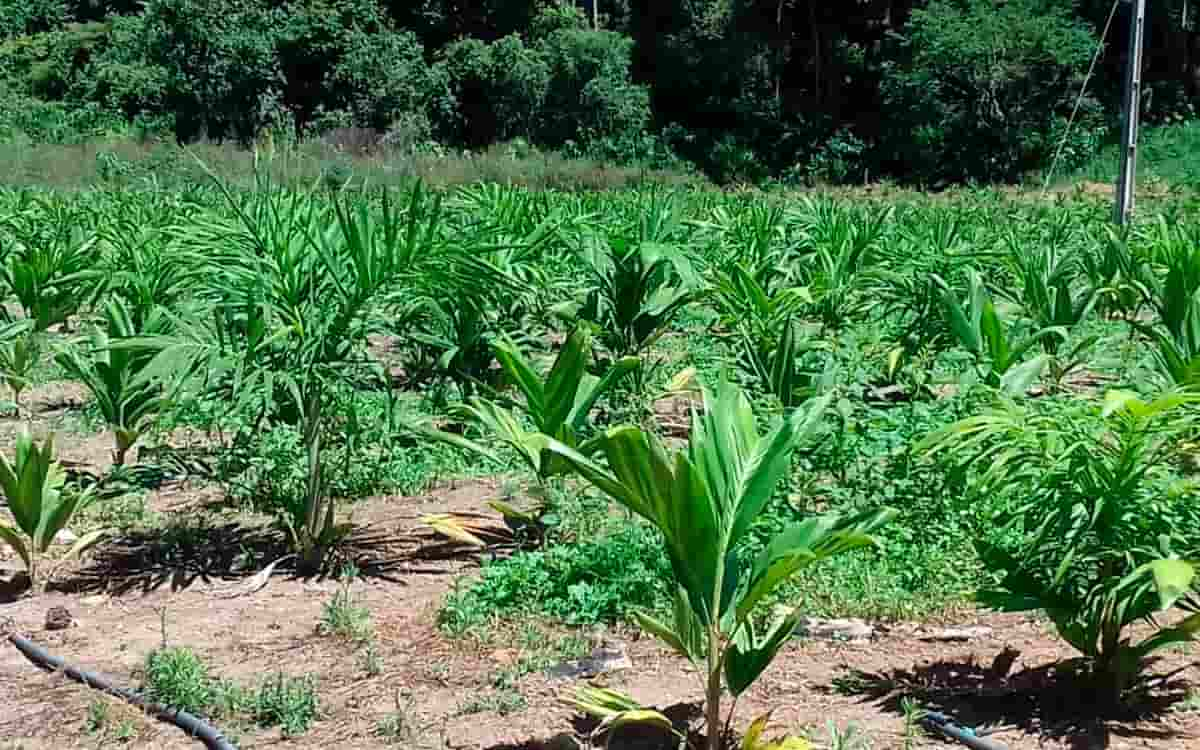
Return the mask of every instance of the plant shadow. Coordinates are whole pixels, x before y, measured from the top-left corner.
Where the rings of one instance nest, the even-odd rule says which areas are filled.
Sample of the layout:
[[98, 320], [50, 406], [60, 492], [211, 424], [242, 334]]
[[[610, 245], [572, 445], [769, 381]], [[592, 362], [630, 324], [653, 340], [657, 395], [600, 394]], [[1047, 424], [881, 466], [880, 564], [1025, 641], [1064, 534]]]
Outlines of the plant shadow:
[[983, 735], [996, 731], [1015, 730], [1079, 750], [1094, 750], [1110, 747], [1112, 736], [1158, 742], [1175, 738], [1179, 733], [1162, 723], [1147, 725], [1170, 713], [1174, 705], [1187, 697], [1188, 683], [1178, 678], [1179, 671], [1161, 675], [1149, 675], [1140, 690], [1130, 695], [1121, 707], [1105, 710], [1094, 689], [1090, 689], [1078, 675], [1078, 661], [1063, 661], [1013, 672], [1009, 671], [1019, 652], [1006, 648], [988, 665], [970, 662], [939, 661], [914, 667], [875, 673], [854, 670], [834, 679], [827, 690], [872, 701], [883, 710], [903, 717], [906, 703], [913, 701], [923, 710], [939, 712]]
[[426, 544], [425, 539], [391, 529], [363, 527], [354, 530], [336, 546], [321, 573], [301, 574], [286, 534], [271, 524], [234, 522], [214, 524], [201, 517], [196, 521], [184, 520], [162, 528], [131, 531], [95, 546], [87, 563], [54, 586], [56, 590], [79, 594], [101, 592], [119, 596], [132, 591], [147, 593], [168, 585], [172, 591], [187, 589], [196, 583], [235, 582], [253, 577], [271, 566], [274, 575], [324, 579], [350, 566], [362, 577], [404, 583], [399, 574], [449, 572], [439, 568], [414, 569], [412, 562], [459, 558], [463, 551], [454, 545]]

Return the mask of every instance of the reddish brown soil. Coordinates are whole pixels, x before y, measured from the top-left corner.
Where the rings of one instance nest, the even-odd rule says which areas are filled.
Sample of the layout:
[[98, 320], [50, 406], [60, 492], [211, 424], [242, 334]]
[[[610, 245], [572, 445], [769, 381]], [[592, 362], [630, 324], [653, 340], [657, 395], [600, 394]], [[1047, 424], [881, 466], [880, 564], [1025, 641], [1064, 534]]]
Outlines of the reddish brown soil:
[[[589, 636], [624, 643], [634, 669], [577, 682], [534, 672], [516, 683], [528, 706], [504, 717], [488, 711], [463, 715], [463, 704], [493, 693], [496, 674], [521, 656], [519, 639], [501, 629], [487, 642], [446, 637], [436, 627], [436, 609], [455, 579], [474, 565], [468, 556], [439, 554], [448, 551], [418, 529], [421, 514], [475, 510], [498, 489], [497, 481], [464, 481], [415, 498], [381, 497], [355, 505], [364, 573], [351, 588], [371, 612], [382, 673], [367, 676], [360, 646], [315, 632], [322, 608], [340, 584], [327, 580], [302, 580], [281, 569], [258, 593], [231, 598], [240, 578], [189, 568], [174, 576], [169, 564], [130, 556], [117, 540], [96, 550], [95, 558], [63, 576], [72, 592], [59, 591], [0, 604], [0, 617], [73, 664], [106, 674], [120, 684], [137, 687], [145, 655], [162, 644], [164, 622], [167, 642], [195, 649], [219, 676], [250, 684], [273, 671], [318, 675], [323, 718], [304, 736], [285, 740], [277, 730], [243, 732], [243, 747], [318, 748], [453, 748], [491, 750], [552, 747], [555, 734], [585, 732], [587, 726], [558, 699], [579, 684], [609, 685], [678, 716], [694, 714], [701, 687], [697, 673], [653, 641], [625, 628]], [[1188, 650], [1171, 651], [1153, 668], [1157, 672], [1181, 671], [1144, 704], [1144, 718], [1103, 721], [1080, 719], [1079, 694], [1055, 689], [1046, 667], [1072, 655], [1040, 621], [1022, 616], [981, 614], [971, 623], [991, 626], [991, 633], [966, 643], [931, 643], [920, 625], [896, 625], [867, 642], [795, 641], [737, 707], [736, 727], [771, 709], [776, 730], [807, 731], [820, 741], [828, 721], [859, 724], [877, 749], [906, 747], [901, 697], [910, 694], [967, 722], [1008, 727], [993, 736], [1014, 750], [1038, 748], [1200, 749], [1200, 711], [1181, 700], [1196, 677]], [[109, 730], [87, 731], [88, 706], [98, 694], [57, 676], [40, 673], [7, 644], [0, 644], [0, 748], [199, 748], [175, 728], [150, 720], [112, 700]], [[152, 492], [149, 505], [163, 513], [190, 514], [219, 497], [214, 488], [184, 484]], [[62, 434], [62, 453], [97, 470], [107, 465], [107, 438]], [[396, 711], [398, 696], [412, 734], [391, 742], [375, 733], [380, 720]], [[233, 545], [238, 533], [252, 549], [267, 536], [260, 528], [233, 526], [215, 537], [214, 546]], [[42, 628], [47, 609], [65, 605], [77, 619], [75, 627], [51, 633]], [[137, 736], [122, 743], [112, 734], [121, 717], [131, 719]], [[948, 746], [919, 733], [910, 748]], [[11, 423], [0, 424], [0, 447], [7, 448]], [[100, 570], [97, 566], [123, 560], [126, 570]], [[613, 742], [612, 748], [668, 746]], [[37, 428], [47, 428], [50, 417], [38, 413]], [[263, 547], [262, 561], [274, 553]]]

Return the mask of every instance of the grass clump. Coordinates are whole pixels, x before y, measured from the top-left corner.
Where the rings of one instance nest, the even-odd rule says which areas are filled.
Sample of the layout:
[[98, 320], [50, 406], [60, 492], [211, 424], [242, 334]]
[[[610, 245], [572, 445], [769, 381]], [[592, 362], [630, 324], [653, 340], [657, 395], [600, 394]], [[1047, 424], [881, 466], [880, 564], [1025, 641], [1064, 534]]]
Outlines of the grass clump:
[[147, 658], [145, 668], [145, 691], [148, 697], [155, 702], [197, 715], [207, 712], [214, 703], [214, 682], [210, 675], [206, 664], [191, 650], [185, 647], [169, 647], [154, 651]]
[[[254, 689], [249, 689], [234, 682], [215, 678], [205, 663], [191, 649], [184, 647], [165, 647], [151, 653], [146, 660], [144, 694], [154, 702], [196, 715], [233, 721], [248, 720], [262, 727], [280, 726], [287, 737], [305, 733], [315, 719], [319, 705], [315, 679], [311, 676], [291, 677], [278, 673], [267, 678]], [[89, 725], [102, 726], [107, 715], [104, 709], [95, 708], [89, 715]]]
[[347, 582], [325, 603], [317, 630], [321, 635], [338, 637], [352, 642], [369, 642], [374, 634], [370, 610], [360, 604], [350, 590]]
[[312, 676], [290, 677], [277, 672], [262, 683], [253, 698], [253, 718], [260, 726], [280, 726], [285, 737], [294, 737], [302, 734], [308, 730], [317, 716], [319, 704], [315, 680]]
[[126, 742], [136, 737], [138, 733], [133, 720], [127, 717], [118, 717], [119, 711], [114, 711], [112, 705], [107, 698], [96, 698], [89, 704], [85, 727], [88, 735], [100, 735], [105, 739], [112, 739], [118, 742]]

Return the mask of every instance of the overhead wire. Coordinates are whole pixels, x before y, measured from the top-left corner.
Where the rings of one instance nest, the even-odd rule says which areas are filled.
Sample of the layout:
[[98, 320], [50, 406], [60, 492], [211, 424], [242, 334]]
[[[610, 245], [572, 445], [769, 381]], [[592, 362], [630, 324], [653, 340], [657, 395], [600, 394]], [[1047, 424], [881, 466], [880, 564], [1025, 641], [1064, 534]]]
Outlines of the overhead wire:
[[1069, 138], [1085, 94], [1087, 86], [1093, 76], [1098, 62], [1104, 51], [1106, 40], [1117, 10], [1122, 0], [1114, 0], [1098, 42], [1096, 50], [1092, 58], [1091, 63], [1082, 83], [1065, 130], [1056, 150], [1044, 182], [1041, 194], [1044, 197], [1048, 190], [1059, 161], [1066, 143]]

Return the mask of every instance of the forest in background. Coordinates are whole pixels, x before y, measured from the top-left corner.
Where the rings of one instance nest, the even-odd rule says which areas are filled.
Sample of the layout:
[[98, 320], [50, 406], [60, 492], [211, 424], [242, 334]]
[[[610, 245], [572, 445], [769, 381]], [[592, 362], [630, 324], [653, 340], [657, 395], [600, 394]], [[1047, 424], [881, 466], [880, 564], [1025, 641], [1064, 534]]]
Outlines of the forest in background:
[[[1094, 0], [348, 0], [0, 0], [0, 139], [33, 143], [69, 143], [116, 136], [250, 144], [264, 139], [334, 138], [348, 147], [436, 153], [506, 142], [617, 163], [661, 167], [691, 163], [716, 181], [856, 182], [883, 177], [929, 186], [966, 181], [1010, 181], [1046, 167], [1061, 146], [1061, 169], [1081, 165], [1111, 137], [1117, 120], [1130, 4]], [[1191, 119], [1200, 100], [1200, 40], [1192, 0], [1149, 0], [1142, 115], [1151, 124]], [[1104, 29], [1106, 46], [1068, 132], [1067, 125]]]

